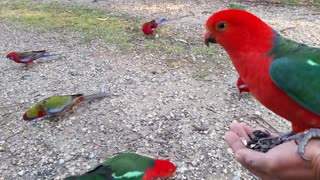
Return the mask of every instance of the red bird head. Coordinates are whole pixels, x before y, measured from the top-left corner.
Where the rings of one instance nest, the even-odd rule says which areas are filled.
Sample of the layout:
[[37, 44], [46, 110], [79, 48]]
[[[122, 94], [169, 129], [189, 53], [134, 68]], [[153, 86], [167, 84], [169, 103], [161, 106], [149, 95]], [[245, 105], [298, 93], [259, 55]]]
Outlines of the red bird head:
[[248, 46], [256, 46], [258, 43], [260, 47], [267, 46], [273, 42], [269, 42], [274, 35], [271, 27], [266, 24], [260, 19], [252, 14], [246, 11], [237, 9], [230, 9], [226, 10], [223, 10], [216, 13], [209, 17], [205, 25], [207, 30], [204, 34], [204, 41], [207, 46], [209, 46], [209, 43], [218, 43], [230, 54], [229, 52], [243, 52], [244, 50], [248, 50]]
[[171, 162], [167, 160], [156, 159], [155, 162], [154, 166], [146, 171], [146, 179], [162, 178], [166, 178], [170, 177], [174, 175], [176, 171], [176, 166]]
[[23, 120], [28, 120], [27, 114], [25, 112], [23, 115]]
[[157, 24], [155, 20], [151, 20], [153, 21], [148, 22], [144, 24], [143, 23], [142, 30], [144, 33], [144, 34], [149, 35], [151, 35], [158, 26], [158, 22]]
[[7, 58], [14, 61], [18, 58], [17, 55], [17, 53], [15, 52], [11, 52], [7, 54], [6, 58]]

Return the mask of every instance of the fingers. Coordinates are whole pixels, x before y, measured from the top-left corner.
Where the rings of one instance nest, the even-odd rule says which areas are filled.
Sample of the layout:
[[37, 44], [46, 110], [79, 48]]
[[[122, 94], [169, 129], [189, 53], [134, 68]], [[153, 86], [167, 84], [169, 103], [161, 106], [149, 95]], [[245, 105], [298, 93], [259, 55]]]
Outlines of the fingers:
[[[244, 137], [247, 140], [249, 140], [249, 138], [248, 134], [251, 134], [252, 132], [251, 130], [250, 132], [250, 127], [244, 123], [232, 122], [230, 126], [230, 130], [234, 132], [234, 133], [240, 137]], [[243, 127], [246, 126], [245, 128]]]
[[232, 149], [235, 154], [238, 150], [239, 150], [247, 147], [245, 147], [245, 146], [240, 139], [240, 137], [232, 131], [228, 131], [225, 135], [225, 139], [230, 148]]

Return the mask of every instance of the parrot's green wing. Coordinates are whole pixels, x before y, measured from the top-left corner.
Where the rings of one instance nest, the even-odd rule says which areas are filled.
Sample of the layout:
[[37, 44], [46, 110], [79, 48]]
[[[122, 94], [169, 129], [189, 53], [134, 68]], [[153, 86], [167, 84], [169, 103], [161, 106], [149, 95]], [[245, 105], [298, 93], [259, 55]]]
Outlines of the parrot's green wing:
[[272, 50], [269, 55], [273, 57], [273, 60], [270, 66], [270, 74], [273, 82], [289, 96], [293, 99], [298, 103], [307, 109], [319, 115], [320, 115], [320, 49], [311, 47], [286, 39], [275, 33], [275, 37], [274, 46]]
[[82, 96], [82, 94], [76, 94], [78, 95], [73, 95], [57, 96], [53, 96], [42, 101], [42, 102], [44, 105], [44, 109], [48, 115], [55, 115], [60, 113], [64, 111], [70, 107], [70, 105], [72, 105], [76, 99]]
[[145, 174], [146, 169], [152, 168], [154, 165], [154, 160], [148, 157], [147, 157], [132, 153], [122, 153], [118, 155], [103, 163], [103, 165], [109, 166], [112, 168], [113, 176], [116, 179], [124, 179], [141, 180], [142, 178]]
[[66, 178], [65, 180], [141, 180], [145, 174], [145, 170], [148, 168], [152, 168], [154, 164], [154, 160], [153, 159], [136, 154], [132, 153], [122, 153], [115, 156], [94, 168], [88, 172], [80, 176], [74, 176]]

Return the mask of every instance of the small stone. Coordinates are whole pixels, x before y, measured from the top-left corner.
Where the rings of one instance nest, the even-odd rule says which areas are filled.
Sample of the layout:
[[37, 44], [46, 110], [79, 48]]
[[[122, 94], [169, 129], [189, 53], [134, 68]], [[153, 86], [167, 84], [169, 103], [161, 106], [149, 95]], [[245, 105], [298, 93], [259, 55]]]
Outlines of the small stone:
[[227, 174], [228, 172], [228, 170], [227, 169], [223, 169], [224, 174]]
[[66, 161], [64, 159], [60, 159], [59, 162], [60, 166], [61, 165]]
[[241, 180], [240, 176], [237, 175], [233, 177], [232, 180]]
[[23, 176], [25, 174], [24, 170], [22, 170], [18, 172], [19, 177], [20, 176]]
[[185, 166], [183, 166], [179, 168], [178, 171], [183, 174], [184, 173], [188, 170]]
[[197, 162], [196, 161], [192, 161], [191, 163], [193, 166], [197, 166]]
[[260, 116], [261, 114], [261, 112], [259, 111], [255, 111], [255, 115], [256, 115]]

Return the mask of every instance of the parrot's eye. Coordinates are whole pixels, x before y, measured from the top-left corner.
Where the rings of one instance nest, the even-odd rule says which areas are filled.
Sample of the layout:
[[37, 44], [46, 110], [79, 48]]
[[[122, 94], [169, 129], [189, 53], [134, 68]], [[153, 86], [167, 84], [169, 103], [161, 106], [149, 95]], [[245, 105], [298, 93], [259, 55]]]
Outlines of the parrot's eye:
[[218, 29], [216, 30], [223, 31], [227, 28], [227, 24], [224, 22], [220, 22], [218, 23], [216, 28]]

